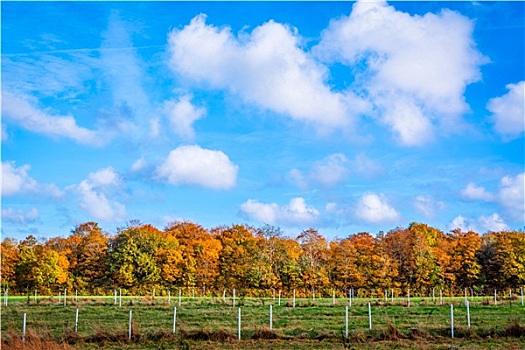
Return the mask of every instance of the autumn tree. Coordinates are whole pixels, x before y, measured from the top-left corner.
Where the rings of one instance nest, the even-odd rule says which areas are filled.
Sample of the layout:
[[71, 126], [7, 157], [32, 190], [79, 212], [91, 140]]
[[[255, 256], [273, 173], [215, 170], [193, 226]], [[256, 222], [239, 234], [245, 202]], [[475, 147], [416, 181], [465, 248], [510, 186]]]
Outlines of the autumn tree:
[[0, 247], [1, 249], [0, 253], [1, 263], [1, 285], [3, 289], [10, 288], [16, 288], [15, 267], [19, 259], [19, 250], [18, 243], [16, 240], [9, 238], [5, 238], [2, 242]]
[[327, 258], [328, 246], [326, 239], [316, 230], [311, 228], [301, 232], [297, 238], [298, 241], [303, 251], [300, 258], [300, 264], [302, 272], [302, 277], [304, 285], [310, 289], [322, 290], [329, 285], [329, 280], [326, 262]]

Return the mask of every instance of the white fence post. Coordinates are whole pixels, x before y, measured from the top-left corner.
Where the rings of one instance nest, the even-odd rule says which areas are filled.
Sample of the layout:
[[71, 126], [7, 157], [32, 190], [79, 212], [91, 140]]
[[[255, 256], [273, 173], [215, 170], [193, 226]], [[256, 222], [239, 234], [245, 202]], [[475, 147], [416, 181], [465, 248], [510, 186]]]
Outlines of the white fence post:
[[179, 308], [181, 305], [181, 289], [179, 288], [178, 303]]
[[450, 314], [451, 330], [451, 338], [454, 338], [454, 317], [453, 304], [450, 304]]
[[235, 307], [235, 287], [233, 290], [233, 294], [232, 303], [233, 307]]
[[34, 293], [34, 301], [37, 302], [37, 290], [35, 290]]
[[348, 338], [348, 306], [345, 306], [345, 337]]
[[435, 302], [435, 287], [433, 287], [432, 292], [432, 301]]
[[368, 308], [369, 324], [369, 329], [372, 330], [372, 318], [371, 309], [371, 305], [372, 304], [368, 303]]
[[131, 340], [132, 334], [132, 310], [130, 310], [129, 315], [129, 324], [128, 335], [128, 339]]
[[173, 326], [172, 333], [175, 334], [176, 332], [176, 323], [177, 311], [177, 307], [174, 307], [173, 322]]
[[295, 288], [293, 291], [293, 308], [295, 308]]
[[118, 290], [114, 289], [114, 305], [118, 304], [117, 303], [117, 291]]
[[388, 296], [388, 291], [389, 290], [385, 289], [384, 294], [385, 298], [385, 302], [387, 302]]
[[332, 304], [335, 305], [335, 289], [333, 289], [332, 298]]
[[497, 302], [497, 292], [495, 288], [494, 290], [494, 303], [496, 306]]
[[410, 289], [408, 289], [407, 296], [407, 306], [410, 307]]
[[75, 333], [79, 332], [78, 331], [78, 324], [79, 314], [79, 310], [77, 307], [75, 314]]
[[278, 304], [280, 307], [281, 303], [281, 290], [279, 290], [278, 295]]
[[349, 305], [351, 308], [352, 304], [352, 289], [349, 289], [348, 291], [349, 301]]
[[122, 293], [120, 288], [119, 290], [119, 307], [123, 306], [122, 305]]
[[523, 287], [520, 287], [521, 299], [521, 305], [524, 306], [524, 298]]
[[24, 313], [23, 316], [23, 328], [22, 337], [22, 341], [25, 342], [26, 330], [26, 313]]
[[466, 301], [466, 307], [467, 315], [466, 313], [467, 321], [467, 327], [470, 328], [470, 310], [469, 303], [470, 302]]
[[273, 314], [272, 305], [270, 305], [269, 323], [269, 328], [271, 332], [273, 328]]
[[75, 302], [78, 302], [78, 291], [79, 290], [75, 289]]
[[171, 290], [168, 290], [168, 305], [172, 304], [171, 303]]
[[241, 340], [241, 308], [238, 308], [238, 340]]
[[8, 305], [8, 289], [6, 289], [4, 295], [4, 306], [7, 307]]
[[440, 305], [443, 305], [443, 300], [442, 289], [440, 289]]

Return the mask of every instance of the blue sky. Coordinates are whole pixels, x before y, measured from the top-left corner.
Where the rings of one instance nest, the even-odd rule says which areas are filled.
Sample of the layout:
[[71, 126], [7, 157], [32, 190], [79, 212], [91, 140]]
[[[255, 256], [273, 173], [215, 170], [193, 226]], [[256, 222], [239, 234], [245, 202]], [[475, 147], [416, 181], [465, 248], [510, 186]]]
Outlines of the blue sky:
[[66, 236], [79, 222], [94, 221], [111, 234], [131, 219], [161, 227], [175, 220], [191, 220], [209, 228], [237, 223], [279, 225], [288, 236], [295, 236], [302, 230], [313, 226], [331, 240], [362, 231], [377, 233], [416, 221], [427, 223], [445, 231], [457, 228], [482, 232], [524, 228], [524, 2], [30, 2], [2, 2], [2, 236], [22, 239], [30, 233], [39, 237]]

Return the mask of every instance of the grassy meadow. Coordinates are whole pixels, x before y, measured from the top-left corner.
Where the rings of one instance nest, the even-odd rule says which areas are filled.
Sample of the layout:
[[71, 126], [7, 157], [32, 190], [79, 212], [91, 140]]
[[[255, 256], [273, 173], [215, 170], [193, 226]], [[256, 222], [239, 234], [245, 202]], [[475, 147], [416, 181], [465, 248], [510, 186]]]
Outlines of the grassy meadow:
[[[10, 297], [6, 308], [2, 303], [1, 315], [2, 349], [253, 349], [488, 349], [492, 348], [525, 349], [525, 309], [518, 298], [502, 300], [496, 306], [491, 299], [479, 297], [469, 298], [471, 327], [467, 328], [467, 310], [463, 298], [446, 298], [441, 306], [439, 301], [428, 298], [413, 298], [408, 308], [406, 299], [354, 299], [348, 309], [348, 337], [345, 336], [345, 308], [348, 304], [348, 299], [297, 299], [294, 309], [291, 299], [282, 299], [279, 307], [277, 299], [269, 298], [264, 299], [238, 298], [234, 308], [231, 298], [182, 298], [180, 306], [176, 297], [169, 303], [167, 297], [122, 297], [121, 307], [112, 297], [79, 297], [77, 301], [70, 297], [66, 305], [56, 297], [41, 297], [35, 298]], [[450, 304], [454, 305], [454, 339], [451, 338], [450, 317]], [[22, 342], [23, 313], [27, 318], [25, 342]], [[238, 340], [238, 311], [241, 307], [241, 341]], [[368, 304], [371, 303], [372, 329], [369, 329]], [[132, 314], [131, 340], [129, 338], [129, 322], [130, 310]], [[272, 305], [272, 331], [269, 327], [270, 305]], [[173, 319], [176, 306], [176, 329], [173, 335]], [[75, 316], [77, 308], [79, 317], [75, 326]]]

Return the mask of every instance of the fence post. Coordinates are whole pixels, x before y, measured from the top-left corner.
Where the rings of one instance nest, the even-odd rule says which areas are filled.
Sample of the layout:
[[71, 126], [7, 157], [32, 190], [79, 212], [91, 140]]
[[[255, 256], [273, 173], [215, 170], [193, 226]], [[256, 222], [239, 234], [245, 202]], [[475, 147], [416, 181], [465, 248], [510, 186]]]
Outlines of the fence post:
[[521, 305], [524, 306], [524, 298], [523, 287], [520, 287], [521, 299]]
[[123, 306], [122, 305], [122, 293], [120, 287], [119, 289], [119, 307]]
[[168, 305], [172, 304], [171, 303], [171, 290], [168, 290]]
[[371, 309], [371, 305], [372, 304], [368, 303], [368, 308], [369, 324], [369, 329], [372, 330], [372, 318]]
[[281, 303], [281, 290], [279, 290], [278, 295], [278, 304], [280, 307]]
[[435, 287], [433, 287], [432, 292], [432, 301], [435, 302]]
[[130, 310], [129, 315], [129, 324], [128, 335], [128, 339], [131, 340], [132, 334], [132, 310]]
[[269, 327], [270, 331], [272, 331], [273, 321], [273, 314], [272, 305], [270, 305], [269, 323]]
[[442, 289], [440, 289], [440, 305], [443, 305], [443, 302]]
[[345, 338], [348, 338], [348, 306], [345, 306]]
[[23, 316], [23, 326], [22, 337], [22, 341], [25, 342], [26, 330], [26, 313], [24, 313]]
[[181, 289], [179, 288], [178, 303], [179, 308], [181, 305]]
[[295, 308], [295, 288], [293, 291], [293, 308]]
[[241, 340], [241, 308], [238, 308], [238, 340]]
[[233, 290], [233, 298], [232, 299], [233, 307], [235, 307], [235, 287]]
[[497, 292], [495, 288], [494, 290], [494, 303], [496, 306], [497, 302]]
[[65, 288], [64, 291], [64, 306], [66, 306], [67, 302], [67, 288]]
[[177, 307], [174, 307], [173, 322], [173, 326], [172, 333], [175, 334], [176, 332], [176, 323], [177, 311]]
[[385, 302], [387, 302], [388, 296], [388, 291], [386, 288], [384, 294], [385, 298]]
[[332, 304], [335, 305], [335, 289], [333, 289], [332, 298]]
[[407, 298], [407, 306], [410, 307], [410, 289], [408, 289]]
[[470, 313], [469, 302], [467, 299], [466, 303], [466, 307], [467, 315], [466, 313], [467, 321], [467, 327], [470, 328]]
[[6, 289], [4, 295], [4, 306], [7, 307], [8, 305], [8, 289]]
[[394, 290], [392, 287], [391, 294], [391, 302], [395, 301], [394, 300]]
[[79, 290], [75, 289], [75, 302], [78, 302], [78, 291]]
[[451, 330], [451, 338], [454, 338], [454, 317], [453, 304], [450, 304], [450, 314]]
[[37, 290], [35, 290], [34, 293], [34, 301], [37, 302]]
[[75, 314], [75, 333], [79, 332], [78, 331], [78, 322], [79, 314], [79, 310], [77, 307]]
[[351, 308], [352, 304], [352, 289], [350, 289], [348, 290], [349, 300], [349, 305]]

